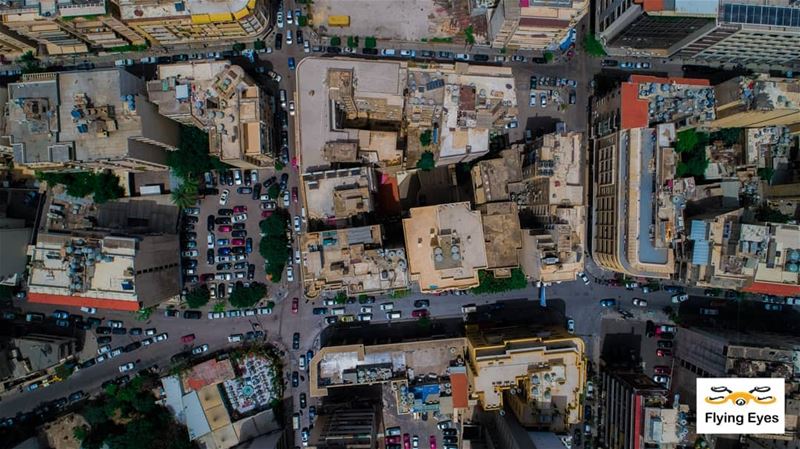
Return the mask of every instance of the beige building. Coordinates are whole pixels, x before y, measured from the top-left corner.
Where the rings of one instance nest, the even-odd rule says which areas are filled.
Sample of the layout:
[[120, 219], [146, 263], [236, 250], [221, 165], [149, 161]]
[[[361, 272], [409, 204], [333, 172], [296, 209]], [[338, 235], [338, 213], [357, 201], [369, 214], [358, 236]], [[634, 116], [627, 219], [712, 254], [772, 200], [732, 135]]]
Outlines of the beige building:
[[405, 250], [401, 249], [384, 248], [381, 225], [316, 232], [306, 232], [300, 236], [300, 250], [302, 258], [302, 277], [305, 297], [316, 298], [321, 292], [345, 290], [348, 295], [380, 293], [406, 288], [408, 284]]
[[468, 289], [479, 285], [479, 270], [488, 268], [487, 254], [480, 211], [471, 211], [469, 202], [464, 202], [414, 208], [410, 209], [410, 217], [403, 220], [403, 224], [410, 279], [417, 282], [422, 292], [433, 292], [456, 289]]
[[506, 202], [496, 202], [484, 204], [479, 207], [481, 215], [487, 260], [487, 270], [491, 271], [496, 278], [509, 278], [512, 274], [512, 270], [520, 266], [520, 252], [523, 248], [522, 237], [522, 232], [520, 228], [519, 214], [516, 203], [508, 201]]
[[101, 69], [91, 71], [31, 74], [23, 76], [22, 81], [9, 85], [8, 116], [5, 133], [11, 143], [15, 164], [36, 168], [53, 168], [76, 167], [133, 171], [166, 170], [167, 153], [177, 146], [179, 138], [178, 126], [158, 114], [156, 106], [147, 100], [143, 81], [126, 71], [117, 69]]
[[525, 152], [522, 170], [523, 179], [518, 201], [524, 210], [534, 217], [536, 225], [523, 231], [521, 265], [527, 277], [545, 282], [553, 282], [574, 280], [584, 267], [586, 238], [586, 202], [584, 184], [587, 169], [585, 159], [587, 143], [584, 134], [575, 132], [547, 134], [536, 140]]
[[794, 79], [773, 78], [765, 75], [754, 78], [750, 77], [736, 77], [714, 87], [716, 102], [716, 119], [709, 125], [713, 127], [728, 128], [736, 127], [755, 128], [771, 126], [791, 126], [795, 133], [800, 132], [800, 80]]
[[374, 196], [378, 187], [375, 171], [370, 166], [344, 169], [309, 172], [302, 175], [302, 181], [306, 211], [309, 219], [322, 221], [328, 224], [344, 226], [352, 218], [375, 211], [375, 203]]
[[261, 0], [189, 0], [177, 2], [162, 0], [117, 0], [121, 19], [130, 27], [153, 44], [167, 47], [180, 45], [226, 41], [239, 41], [250, 40], [260, 37], [269, 29], [269, 2]]
[[506, 48], [512, 50], [542, 50], [559, 44], [576, 25], [589, 10], [589, 0], [573, 0], [558, 2], [542, 0], [499, 0], [495, 8], [489, 10], [489, 29], [491, 44], [493, 48]]
[[0, 9], [0, 42], [12, 42], [12, 47], [23, 52], [34, 49], [19, 45], [24, 39], [37, 44], [51, 55], [85, 53], [91, 50], [109, 50], [129, 46], [143, 46], [147, 44], [145, 38], [126, 25], [120, 18], [115, 4], [104, 0], [96, 0], [91, 2], [40, 0], [21, 1], [13, 0], [8, 8]]
[[157, 105], [160, 114], [177, 122], [202, 129], [209, 134], [209, 153], [225, 163], [242, 168], [254, 168], [267, 166], [274, 163], [271, 151], [272, 145], [272, 118], [266, 95], [255, 81], [246, 74], [242, 68], [227, 61], [203, 61], [158, 66], [158, 79], [147, 82], [147, 90], [150, 100]]

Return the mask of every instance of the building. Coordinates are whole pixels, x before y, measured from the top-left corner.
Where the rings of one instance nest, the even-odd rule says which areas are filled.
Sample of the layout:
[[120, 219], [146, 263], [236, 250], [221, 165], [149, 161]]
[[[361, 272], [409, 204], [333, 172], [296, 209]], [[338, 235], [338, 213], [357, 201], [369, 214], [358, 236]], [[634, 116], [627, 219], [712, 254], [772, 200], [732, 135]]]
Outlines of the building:
[[756, 64], [790, 67], [797, 64], [800, 59], [800, 50], [794, 44], [800, 32], [800, 15], [790, 0], [765, 1], [749, 0], [716, 0], [701, 2], [690, 0], [676, 0], [672, 2], [641, 0], [605, 0], [598, 2], [595, 12], [595, 32], [611, 55], [620, 56], [636, 55], [640, 56], [671, 57], [715, 63]]
[[73, 0], [55, 2], [43, 0], [22, 1], [12, 0], [0, 12], [0, 42], [5, 42], [18, 52], [32, 51], [35, 55], [36, 51], [33, 43], [43, 49], [50, 55], [57, 55], [86, 53], [92, 50], [104, 51], [147, 46], [145, 37], [137, 33], [121, 20], [116, 4], [105, 0], [98, 0], [89, 2]]
[[522, 253], [521, 267], [528, 278], [545, 282], [553, 282], [574, 280], [579, 272], [583, 271], [586, 241], [586, 192], [583, 186], [587, 171], [584, 159], [586, 140], [582, 133], [572, 132], [556, 133], [541, 136], [525, 149], [522, 165], [523, 179], [516, 195], [517, 203], [530, 220], [522, 234]]
[[304, 295], [309, 298], [316, 298], [323, 291], [337, 291], [344, 290], [350, 295], [382, 293], [400, 289], [404, 289], [408, 286], [407, 267], [405, 252], [402, 248], [384, 248], [383, 243], [382, 229], [380, 225], [315, 232], [306, 232], [300, 236], [300, 249], [302, 260], [302, 278], [304, 286]]
[[[410, 67], [406, 61], [390, 60], [371, 61], [345, 58], [311, 58], [303, 58], [297, 68], [297, 110], [296, 131], [299, 138], [299, 163], [304, 171], [321, 171], [341, 162], [364, 162], [392, 168], [392, 174], [404, 167], [412, 171], [426, 153], [430, 153], [438, 166], [470, 161], [489, 152], [489, 133], [516, 121], [516, 97], [511, 70], [507, 68], [476, 66], [460, 63]], [[379, 123], [381, 129], [372, 129]]]
[[434, 292], [446, 290], [472, 288], [479, 284], [479, 270], [488, 268], [485, 240], [480, 212], [471, 210], [469, 202], [457, 203], [411, 208], [410, 217], [403, 219], [403, 225], [410, 279], [417, 282], [422, 292]]
[[202, 61], [158, 66], [158, 79], [147, 82], [147, 91], [150, 101], [157, 105], [159, 114], [185, 125], [199, 128], [207, 132], [209, 137], [209, 153], [225, 163], [242, 168], [259, 168], [273, 164], [272, 110], [269, 106], [266, 94], [253, 79], [248, 76], [242, 68], [227, 61]]
[[531, 327], [483, 328], [476, 325], [468, 325], [466, 337], [467, 347], [467, 378], [470, 389], [470, 402], [475, 401], [485, 411], [501, 410], [506, 404], [524, 427], [561, 432], [582, 421], [581, 399], [586, 379], [586, 368], [584, 356], [584, 343], [580, 338], [567, 334], [566, 329], [554, 328], [543, 329]]
[[795, 79], [773, 78], [766, 75], [756, 77], [736, 77], [714, 86], [716, 102], [716, 118], [709, 126], [724, 128], [757, 128], [779, 126], [791, 126], [795, 133], [800, 131], [800, 80]]
[[375, 197], [378, 187], [375, 171], [369, 167], [357, 167], [344, 169], [307, 172], [302, 175], [303, 195], [307, 215], [310, 220], [318, 220], [326, 224], [343, 226], [355, 218], [362, 217], [373, 212], [376, 206]]
[[594, 150], [593, 229], [592, 255], [596, 263], [607, 269], [642, 278], [670, 278], [675, 271], [673, 243], [684, 231], [683, 214], [686, 191], [692, 183], [684, 179], [676, 179], [677, 158], [672, 147], [677, 130], [712, 121], [714, 117], [714, 92], [705, 80], [662, 78], [633, 75], [628, 81], [595, 102], [591, 119]]
[[484, 204], [479, 207], [483, 228], [487, 262], [487, 270], [491, 271], [495, 278], [508, 278], [512, 276], [512, 271], [520, 266], [520, 253], [523, 247], [518, 208], [515, 202], [496, 202]]
[[510, 50], [537, 50], [553, 48], [566, 39], [576, 25], [589, 10], [589, 0], [575, 0], [554, 2], [543, 0], [500, 0], [494, 8], [489, 10], [489, 31], [492, 48], [506, 48]]
[[147, 101], [144, 82], [126, 71], [117, 69], [102, 69], [90, 71], [50, 73], [23, 75], [22, 82], [9, 84], [8, 116], [5, 133], [10, 138], [15, 164], [36, 169], [77, 168], [124, 170], [129, 171], [166, 170], [167, 151], [175, 150], [179, 139], [178, 126], [160, 116], [155, 105]]
[[[677, 421], [674, 417], [663, 420], [670, 413], [666, 407], [668, 391], [661, 385], [655, 382], [647, 375], [640, 373], [601, 370], [602, 412], [603, 417], [598, 431], [602, 445], [610, 449], [635, 449], [645, 447], [645, 441], [661, 441], [658, 447], [667, 447], [670, 442], [676, 439], [667, 434], [665, 439], [665, 430], [669, 432], [668, 423], [672, 424], [671, 433], [675, 434]], [[672, 409], [677, 415], [678, 409]]]
[[149, 41], [152, 45], [166, 47], [213, 42], [230, 42], [252, 40], [263, 36], [270, 30], [269, 19], [269, 2], [258, 0], [224, 0], [212, 1], [188, 0], [177, 3], [163, 0], [120, 0], [115, 2], [119, 9], [121, 19], [131, 28]]
[[473, 165], [471, 171], [474, 199], [475, 205], [480, 205], [488, 202], [513, 200], [512, 195], [519, 188], [518, 183], [522, 180], [521, 161], [521, 156], [518, 148], [511, 148], [500, 151], [500, 158], [489, 159], [480, 161]]
[[376, 404], [360, 403], [353, 404], [347, 403], [336, 403], [332, 404], [327, 400], [319, 409], [311, 432], [308, 447], [312, 449], [332, 449], [345, 447], [355, 449], [370, 449], [376, 447], [376, 440], [379, 434], [379, 408]]

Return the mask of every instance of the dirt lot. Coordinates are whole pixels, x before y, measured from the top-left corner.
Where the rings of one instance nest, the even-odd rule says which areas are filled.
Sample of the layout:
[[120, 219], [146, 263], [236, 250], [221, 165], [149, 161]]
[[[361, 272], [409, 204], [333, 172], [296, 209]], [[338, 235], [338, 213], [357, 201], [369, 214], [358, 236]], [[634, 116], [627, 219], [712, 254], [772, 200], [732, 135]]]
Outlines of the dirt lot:
[[[223, 206], [219, 204], [219, 195], [209, 195], [201, 199], [199, 221], [196, 226], [198, 253], [198, 276], [208, 273], [217, 273], [216, 263], [209, 265], [206, 257], [208, 249], [207, 238], [208, 234], [207, 225], [207, 216], [212, 215], [219, 218], [218, 209], [223, 208], [232, 209], [237, 206], [245, 206], [247, 210], [247, 220], [245, 221], [247, 237], [253, 239], [253, 251], [247, 256], [246, 263], [255, 265], [255, 275], [253, 281], [265, 282], [264, 260], [258, 252], [260, 236], [259, 223], [261, 219], [260, 199], [253, 200], [251, 194], [237, 194], [237, 188], [242, 186], [235, 186], [218, 185], [217, 187], [221, 193], [226, 189], [230, 191], [227, 205]], [[215, 240], [219, 239], [233, 240], [231, 232], [219, 232], [220, 225], [216, 225], [214, 233], [215, 239], [214, 249], [215, 256], [219, 256], [219, 246]], [[258, 170], [260, 183], [274, 175], [273, 170], [263, 170]], [[233, 273], [246, 270], [231, 269], [221, 271]], [[209, 281], [209, 286], [216, 284], [221, 281]], [[236, 281], [236, 278], [231, 281], [223, 281], [227, 284]], [[215, 172], [215, 176], [218, 182], [220, 177]], [[232, 265], [236, 262], [230, 261]]]

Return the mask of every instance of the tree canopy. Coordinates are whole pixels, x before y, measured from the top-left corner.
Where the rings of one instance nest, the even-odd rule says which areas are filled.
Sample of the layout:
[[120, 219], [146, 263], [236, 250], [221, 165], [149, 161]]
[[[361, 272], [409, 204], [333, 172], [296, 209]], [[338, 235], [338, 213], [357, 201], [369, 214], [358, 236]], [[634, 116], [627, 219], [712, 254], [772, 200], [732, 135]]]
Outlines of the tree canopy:
[[249, 287], [239, 286], [235, 287], [229, 298], [229, 303], [236, 308], [244, 308], [253, 306], [266, 296], [267, 292], [266, 286], [262, 283], [254, 282]]

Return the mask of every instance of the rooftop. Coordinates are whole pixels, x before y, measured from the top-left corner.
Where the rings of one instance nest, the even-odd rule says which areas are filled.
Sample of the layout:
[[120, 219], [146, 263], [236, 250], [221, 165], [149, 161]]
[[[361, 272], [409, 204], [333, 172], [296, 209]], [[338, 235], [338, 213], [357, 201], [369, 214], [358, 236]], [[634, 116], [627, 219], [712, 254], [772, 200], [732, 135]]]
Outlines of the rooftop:
[[487, 256], [480, 212], [470, 210], [470, 202], [464, 202], [414, 208], [410, 209], [410, 218], [403, 219], [403, 225], [411, 279], [418, 282], [422, 291], [471, 288], [478, 284], [478, 270], [487, 268]]
[[330, 222], [334, 222], [373, 211], [375, 207], [373, 196], [377, 189], [377, 182], [373, 169], [368, 167], [359, 167], [344, 169], [309, 172], [302, 175], [304, 198], [309, 218]]
[[381, 227], [377, 225], [318, 232], [307, 232], [301, 235], [300, 246], [303, 260], [302, 269], [306, 295], [314, 298], [323, 290], [333, 290], [346, 289], [348, 294], [355, 295], [363, 293], [387, 291], [408, 287], [407, 266], [404, 249], [384, 249], [382, 242]]

